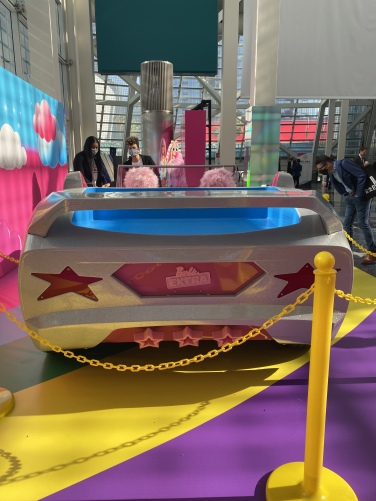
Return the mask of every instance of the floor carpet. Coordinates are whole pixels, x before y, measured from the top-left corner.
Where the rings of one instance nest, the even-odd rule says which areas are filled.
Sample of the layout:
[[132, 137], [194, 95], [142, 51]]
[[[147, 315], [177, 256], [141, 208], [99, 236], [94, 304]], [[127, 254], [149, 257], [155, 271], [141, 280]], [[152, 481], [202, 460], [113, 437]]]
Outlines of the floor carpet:
[[[14, 393], [15, 407], [0, 423], [0, 500], [5, 501], [31, 501], [45, 499], [50, 501], [133, 500], [265, 500], [265, 483], [270, 472], [284, 463], [304, 460], [305, 428], [309, 351], [306, 347], [280, 346], [270, 341], [252, 341], [219, 356], [181, 370], [139, 373], [123, 373], [80, 364], [56, 354], [46, 354], [35, 349], [29, 337], [2, 313], [0, 317], [0, 384]], [[331, 355], [324, 465], [341, 476], [352, 486], [360, 501], [376, 500], [375, 472], [376, 408], [376, 350], [374, 306], [351, 303], [345, 320], [331, 350]], [[91, 357], [118, 363], [155, 363], [182, 358], [182, 351], [168, 343], [157, 350], [149, 348], [140, 350], [132, 345], [109, 345], [89, 351]], [[14, 275], [0, 291], [0, 301], [21, 320]], [[374, 297], [375, 278], [355, 268], [354, 296]], [[184, 356], [190, 357], [204, 349], [185, 347]], [[207, 351], [215, 346], [208, 342]]]

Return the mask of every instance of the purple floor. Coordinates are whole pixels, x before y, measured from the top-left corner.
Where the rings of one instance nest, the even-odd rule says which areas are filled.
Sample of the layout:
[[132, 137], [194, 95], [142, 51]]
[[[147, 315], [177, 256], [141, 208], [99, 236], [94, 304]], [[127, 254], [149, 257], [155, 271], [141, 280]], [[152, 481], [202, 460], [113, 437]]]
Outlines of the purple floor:
[[[265, 501], [265, 487], [268, 475], [278, 466], [293, 461], [304, 461], [305, 424], [308, 366], [306, 365], [244, 403], [191, 431], [152, 450], [46, 498], [50, 501], [127, 500], [240, 500]], [[375, 311], [362, 324], [333, 346], [331, 355], [324, 465], [338, 474], [350, 484], [361, 501], [376, 501], [376, 483], [373, 479], [376, 469], [376, 364]]]

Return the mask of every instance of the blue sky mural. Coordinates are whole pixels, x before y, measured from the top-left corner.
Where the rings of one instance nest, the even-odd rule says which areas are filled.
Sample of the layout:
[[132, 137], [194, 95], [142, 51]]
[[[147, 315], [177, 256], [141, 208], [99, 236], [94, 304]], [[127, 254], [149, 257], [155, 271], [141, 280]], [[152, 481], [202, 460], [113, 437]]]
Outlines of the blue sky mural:
[[62, 104], [6, 70], [0, 67], [0, 167], [8, 170], [19, 169], [27, 164], [27, 151], [37, 151], [43, 165], [55, 168], [58, 164], [63, 165], [67, 163], [67, 152], [64, 119], [64, 110]]

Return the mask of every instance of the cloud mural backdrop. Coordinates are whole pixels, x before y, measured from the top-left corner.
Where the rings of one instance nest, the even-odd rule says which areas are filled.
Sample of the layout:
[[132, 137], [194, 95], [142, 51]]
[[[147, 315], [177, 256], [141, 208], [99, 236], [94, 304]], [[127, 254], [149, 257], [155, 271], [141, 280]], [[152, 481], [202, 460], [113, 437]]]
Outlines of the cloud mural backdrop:
[[4, 169], [11, 170], [17, 168], [19, 169], [26, 164], [27, 158], [26, 150], [21, 144], [20, 134], [12, 129], [12, 127], [8, 124], [3, 124], [0, 130], [0, 164]]
[[[65, 127], [65, 114], [62, 104], [6, 70], [0, 67], [0, 199], [1, 231], [0, 251], [11, 256], [21, 251], [29, 220], [37, 203], [53, 191], [61, 190], [68, 168], [67, 145]], [[9, 270], [9, 264], [0, 257], [0, 277]]]
[[67, 163], [66, 142], [64, 135], [61, 131], [56, 118], [51, 112], [48, 102], [46, 100], [42, 100], [40, 104], [36, 102], [35, 109], [35, 113], [33, 117], [33, 123], [34, 129], [38, 136], [38, 150], [42, 164], [55, 168], [57, 164], [61, 165]]
[[[6, 153], [0, 156], [0, 169], [11, 169], [29, 167], [29, 161], [23, 161], [23, 155], [18, 158], [14, 166], [10, 166], [9, 162], [11, 158], [9, 151], [12, 144], [19, 149], [23, 147], [29, 159], [29, 152], [33, 153], [32, 158], [37, 151], [43, 166], [54, 168], [67, 163], [67, 144], [65, 134], [65, 114], [62, 104], [6, 70], [0, 67], [0, 107], [1, 151], [6, 144]], [[14, 131], [14, 137], [11, 132]], [[20, 166], [21, 159], [23, 163]]]

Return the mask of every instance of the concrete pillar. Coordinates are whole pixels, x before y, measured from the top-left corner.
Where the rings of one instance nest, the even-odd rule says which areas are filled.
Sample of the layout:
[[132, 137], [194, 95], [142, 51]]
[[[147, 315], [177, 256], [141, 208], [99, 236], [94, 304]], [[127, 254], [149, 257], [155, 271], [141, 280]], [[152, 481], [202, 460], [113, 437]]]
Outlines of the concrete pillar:
[[246, 186], [259, 186], [263, 184], [269, 184], [274, 175], [278, 171], [280, 142], [280, 109], [275, 106], [276, 101], [279, 33], [279, 20], [280, 0], [254, 0], [249, 3], [245, 2], [244, 21], [244, 30], [251, 30], [251, 56], [253, 60], [251, 67], [251, 80], [250, 101], [251, 107], [246, 112], [245, 137], [245, 155], [244, 170], [246, 174]]
[[238, 36], [239, 8], [239, 0], [223, 0], [223, 27], [222, 50], [221, 109], [220, 144], [220, 165], [235, 165], [236, 119], [237, 83]]
[[[172, 63], [165, 61], [149, 61], [141, 63], [141, 104], [142, 142], [142, 150], [144, 154], [151, 155], [156, 164], [163, 162], [161, 157], [163, 149], [166, 155], [169, 144], [173, 138], [173, 67]], [[164, 170], [162, 182], [166, 182], [167, 172]]]
[[27, 5], [27, 16], [29, 39], [31, 78], [30, 83], [37, 88], [61, 102], [63, 99], [62, 94], [58, 53], [57, 17], [56, 8], [56, 3], [49, 0], [34, 0]]
[[73, 63], [69, 66], [70, 90], [70, 96], [69, 111], [71, 128], [68, 132], [71, 140], [71, 149], [73, 149], [70, 156], [71, 160], [77, 152], [81, 151], [85, 140], [88, 136], [97, 135], [97, 130], [95, 96], [94, 62], [92, 28], [92, 18], [90, 10], [91, 4], [90, 0], [64, 0], [65, 14], [67, 35], [68, 57]]
[[339, 130], [338, 143], [337, 155], [337, 159], [340, 160], [345, 157], [346, 144], [347, 134], [348, 123], [349, 105], [349, 101], [350, 100], [346, 99], [341, 101], [341, 110]]
[[280, 0], [256, 0], [251, 15], [257, 17], [252, 20], [252, 25], [255, 30], [255, 39], [253, 43], [255, 44], [254, 53], [255, 58], [251, 78], [251, 91], [250, 104], [259, 106], [263, 105], [268, 106], [275, 105], [277, 85], [278, 52], [279, 40], [279, 22]]
[[325, 149], [325, 154], [329, 156], [332, 154], [333, 134], [334, 128], [335, 106], [335, 102], [334, 98], [329, 100], [328, 114], [327, 129], [327, 133]]

